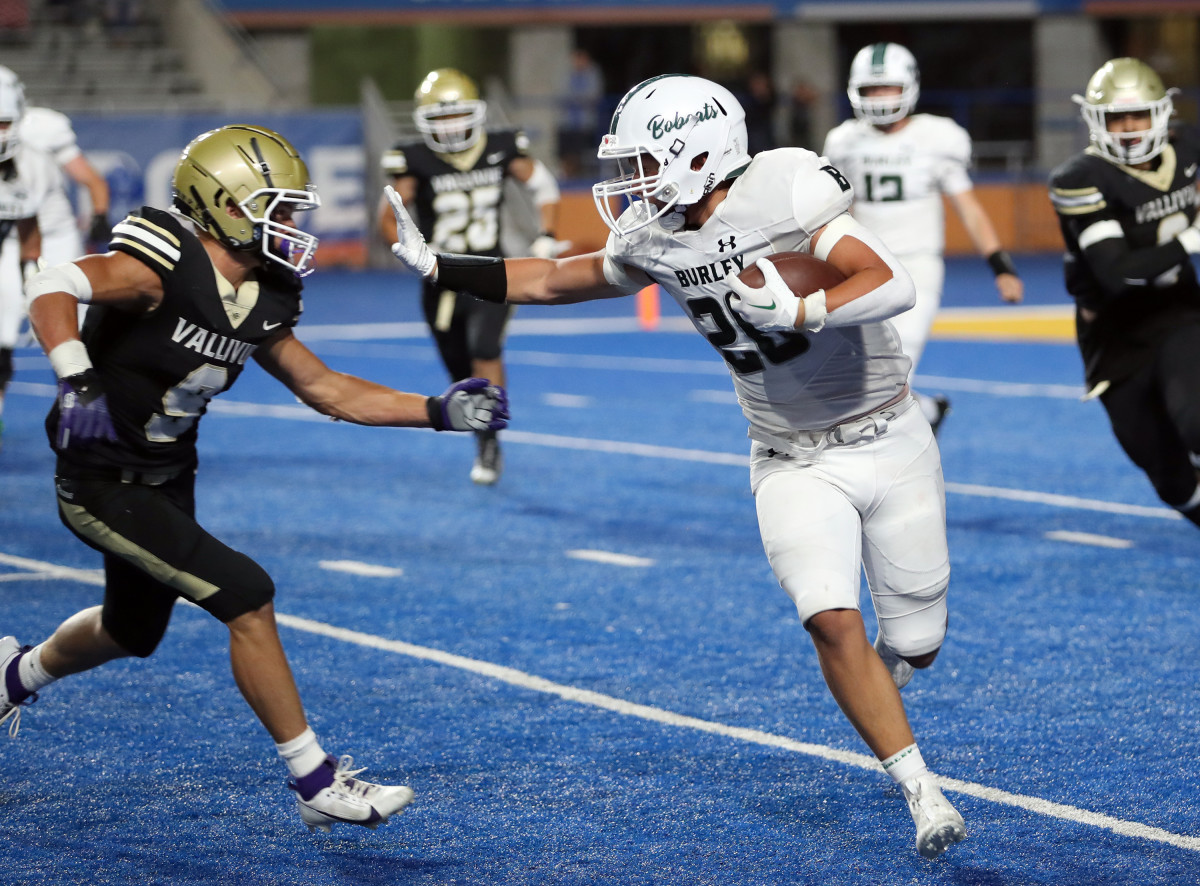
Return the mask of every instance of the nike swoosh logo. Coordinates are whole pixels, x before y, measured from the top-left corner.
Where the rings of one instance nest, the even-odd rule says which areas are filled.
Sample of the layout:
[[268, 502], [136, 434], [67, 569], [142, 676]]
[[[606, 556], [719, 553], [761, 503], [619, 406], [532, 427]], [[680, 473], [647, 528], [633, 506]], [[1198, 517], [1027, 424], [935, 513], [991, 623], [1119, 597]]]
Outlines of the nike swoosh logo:
[[281, 325], [281, 320], [280, 322], [270, 323], [263, 321], [263, 327], [264, 331], [269, 331]]
[[495, 164], [500, 162], [504, 157], [504, 152], [495, 152], [487, 156], [487, 162], [490, 164]]
[[756, 308], [764, 310], [772, 310], [776, 308], [776, 304], [773, 300], [769, 305], [762, 305], [747, 303], [747, 307]]

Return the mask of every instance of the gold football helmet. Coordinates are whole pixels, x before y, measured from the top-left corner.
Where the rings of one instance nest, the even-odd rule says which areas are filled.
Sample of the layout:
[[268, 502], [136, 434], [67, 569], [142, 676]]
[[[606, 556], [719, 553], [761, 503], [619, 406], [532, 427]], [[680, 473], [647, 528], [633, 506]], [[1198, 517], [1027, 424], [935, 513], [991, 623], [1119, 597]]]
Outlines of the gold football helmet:
[[[1072, 100], [1080, 106], [1082, 115], [1089, 129], [1091, 143], [1096, 150], [1108, 159], [1121, 164], [1139, 164], [1153, 159], [1161, 153], [1167, 142], [1169, 120], [1173, 111], [1172, 97], [1178, 90], [1165, 90], [1160, 76], [1144, 62], [1133, 58], [1118, 58], [1107, 61], [1089, 80], [1084, 95], [1073, 95]], [[1145, 130], [1120, 132], [1109, 132], [1107, 118], [1109, 114], [1122, 114], [1132, 112], [1149, 112], [1151, 126]]]
[[237, 250], [260, 249], [267, 259], [283, 264], [302, 277], [311, 271], [310, 264], [319, 239], [290, 225], [291, 212], [317, 208], [320, 204], [305, 163], [293, 146], [277, 132], [258, 126], [231, 125], [200, 134], [183, 150], [172, 179], [174, 203], [180, 211], [223, 244]]
[[479, 99], [479, 92], [474, 82], [462, 72], [452, 68], [442, 68], [429, 72], [415, 93], [416, 107], [413, 120], [429, 148], [440, 153], [457, 153], [469, 150], [483, 137], [487, 103]]

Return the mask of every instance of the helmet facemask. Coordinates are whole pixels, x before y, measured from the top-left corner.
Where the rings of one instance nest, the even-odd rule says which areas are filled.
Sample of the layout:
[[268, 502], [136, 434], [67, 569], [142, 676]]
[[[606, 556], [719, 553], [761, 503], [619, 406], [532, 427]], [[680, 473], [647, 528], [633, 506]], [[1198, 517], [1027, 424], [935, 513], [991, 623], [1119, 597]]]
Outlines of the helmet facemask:
[[268, 260], [283, 265], [301, 277], [309, 274], [319, 238], [288, 224], [293, 213], [321, 206], [303, 160], [287, 140], [270, 130], [249, 126], [229, 126], [200, 135], [185, 149], [176, 169], [173, 185], [176, 207], [227, 247], [240, 251], [259, 250]]
[[[593, 197], [601, 217], [613, 232], [622, 238], [659, 220], [670, 231], [682, 226], [682, 212], [711, 193], [722, 182], [741, 172], [749, 162], [744, 110], [728, 90], [702, 78], [668, 75], [648, 80], [631, 90], [617, 107], [609, 133], [603, 137], [597, 155], [600, 160], [615, 160], [622, 175], [593, 185]], [[634, 208], [632, 212], [614, 211], [612, 198], [623, 198]]]

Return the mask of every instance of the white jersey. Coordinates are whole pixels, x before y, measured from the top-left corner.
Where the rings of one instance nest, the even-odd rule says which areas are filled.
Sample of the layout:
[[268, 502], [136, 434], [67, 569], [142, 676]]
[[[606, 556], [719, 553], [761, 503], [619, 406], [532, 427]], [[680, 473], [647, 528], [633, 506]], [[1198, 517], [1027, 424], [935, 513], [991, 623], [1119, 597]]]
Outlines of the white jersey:
[[610, 235], [606, 246], [605, 273], [608, 280], [631, 294], [654, 281], [670, 294], [726, 361], [753, 439], [765, 439], [788, 431], [825, 429], [870, 412], [895, 399], [904, 389], [910, 364], [889, 324], [883, 322], [825, 328], [819, 332], [762, 332], [745, 323], [729, 308], [730, 289], [726, 281], [765, 255], [786, 251], [810, 251], [811, 234], [848, 209], [853, 195], [843, 176], [824, 158], [798, 147], [761, 152], [734, 183], [712, 217], [699, 230], [667, 231], [657, 222], [629, 235], [629, 240]]
[[[28, 107], [20, 122], [18, 133], [22, 143], [51, 156], [60, 169], [81, 154], [71, 122], [66, 115], [48, 108]], [[75, 212], [65, 189], [65, 180], [60, 175], [58, 188], [46, 198], [38, 215], [39, 224], [44, 240], [51, 241], [61, 237], [69, 237], [77, 246], [63, 261], [76, 257], [83, 251]]]
[[57, 188], [61, 188], [62, 180], [61, 172], [49, 156], [22, 142], [13, 160], [15, 174], [10, 179], [0, 175], [0, 225], [6, 229], [6, 234], [15, 228], [12, 222], [36, 216], [49, 195]]
[[855, 190], [854, 217], [878, 235], [895, 255], [943, 254], [945, 239], [943, 195], [955, 195], [973, 188], [968, 171], [971, 159], [971, 141], [966, 131], [951, 119], [921, 113], [908, 118], [907, 126], [887, 134], [871, 123], [856, 119], [845, 121], [827, 135], [823, 153], [849, 178]]
[[49, 156], [22, 143], [12, 159], [13, 176], [7, 179], [0, 175], [0, 348], [11, 348], [17, 346], [19, 326], [24, 315], [24, 303], [20, 256], [20, 246], [16, 228], [16, 221], [36, 217], [42, 204], [54, 189], [61, 186], [61, 173]]

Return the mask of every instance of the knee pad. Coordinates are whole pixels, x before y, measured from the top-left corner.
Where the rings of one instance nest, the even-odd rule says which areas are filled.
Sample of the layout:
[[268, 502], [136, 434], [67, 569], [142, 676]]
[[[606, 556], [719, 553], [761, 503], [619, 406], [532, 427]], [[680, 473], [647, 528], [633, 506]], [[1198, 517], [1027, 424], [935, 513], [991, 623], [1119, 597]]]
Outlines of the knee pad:
[[275, 586], [273, 581], [263, 568], [247, 557], [247, 565], [244, 574], [235, 585], [223, 588], [205, 600], [200, 601], [199, 605], [224, 624], [242, 615], [256, 610], [271, 602], [275, 595]]

